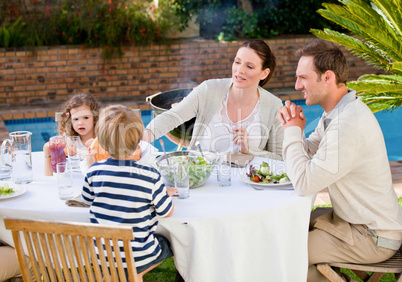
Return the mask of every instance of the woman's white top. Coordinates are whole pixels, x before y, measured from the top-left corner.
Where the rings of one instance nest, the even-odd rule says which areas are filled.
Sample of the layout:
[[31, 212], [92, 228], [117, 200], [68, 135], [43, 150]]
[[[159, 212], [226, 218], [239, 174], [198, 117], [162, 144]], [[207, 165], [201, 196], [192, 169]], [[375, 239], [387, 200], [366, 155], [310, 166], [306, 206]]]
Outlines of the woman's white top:
[[239, 152], [239, 147], [234, 143], [233, 139], [234, 133], [233, 129], [238, 126], [241, 126], [247, 130], [249, 141], [249, 146], [258, 146], [261, 142], [262, 137], [260, 112], [260, 100], [258, 100], [256, 105], [251, 113], [245, 118], [237, 122], [234, 122], [229, 118], [227, 110], [227, 103], [229, 95], [229, 91], [222, 102], [220, 110], [215, 114], [206, 126], [207, 127], [203, 135], [199, 140], [202, 150], [214, 152], [223, 152], [227, 151], [234, 152]]

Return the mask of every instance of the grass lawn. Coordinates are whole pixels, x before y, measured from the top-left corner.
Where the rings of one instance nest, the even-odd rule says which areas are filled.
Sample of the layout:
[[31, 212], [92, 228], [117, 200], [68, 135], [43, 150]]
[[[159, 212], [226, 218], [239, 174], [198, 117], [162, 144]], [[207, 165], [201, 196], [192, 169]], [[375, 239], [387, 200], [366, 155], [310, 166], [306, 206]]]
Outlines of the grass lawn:
[[174, 282], [176, 274], [176, 268], [174, 264], [173, 257], [172, 257], [165, 260], [157, 267], [146, 274], [144, 275], [143, 279], [146, 280], [158, 281], [169, 282]]
[[[160, 265], [145, 275], [144, 276], [144, 280], [148, 280], [168, 282], [174, 282], [176, 273], [176, 269], [174, 263], [173, 258], [167, 259]], [[386, 274], [381, 278], [380, 282], [395, 282], [396, 280], [394, 274]], [[341, 271], [351, 276], [354, 280], [359, 281], [363, 281], [356, 276], [348, 269], [342, 269]], [[402, 209], [402, 198], [399, 198], [398, 201]], [[314, 210], [317, 206], [313, 207], [313, 211]], [[324, 205], [327, 206], [332, 206], [330, 205]], [[319, 206], [322, 207], [324, 206]]]

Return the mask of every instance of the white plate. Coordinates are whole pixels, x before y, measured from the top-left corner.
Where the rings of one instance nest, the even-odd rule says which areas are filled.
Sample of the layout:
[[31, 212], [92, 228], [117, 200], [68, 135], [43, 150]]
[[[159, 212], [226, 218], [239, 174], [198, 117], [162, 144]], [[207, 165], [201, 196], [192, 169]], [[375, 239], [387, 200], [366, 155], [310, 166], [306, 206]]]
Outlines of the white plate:
[[[270, 159], [267, 159], [259, 157], [255, 157], [250, 164], [248, 164], [246, 169], [246, 173], [249, 173], [249, 169], [250, 165], [257, 166], [261, 165], [263, 161], [269, 164], [270, 168], [270, 170], [274, 172], [276, 174], [278, 174], [286, 172], [286, 168], [284, 162]], [[293, 189], [292, 183], [290, 181], [283, 183], [263, 183], [261, 182], [259, 183], [251, 181], [249, 177], [245, 174], [242, 174], [240, 178], [244, 182], [257, 189], [273, 188], [284, 189]]]
[[[21, 195], [25, 193], [26, 192], [26, 188], [24, 186], [17, 184], [12, 183], [8, 183], [9, 187], [13, 188], [15, 192], [9, 195], [0, 195], [0, 200], [4, 199], [8, 199], [16, 197]], [[4, 185], [5, 182], [0, 182], [0, 185]]]

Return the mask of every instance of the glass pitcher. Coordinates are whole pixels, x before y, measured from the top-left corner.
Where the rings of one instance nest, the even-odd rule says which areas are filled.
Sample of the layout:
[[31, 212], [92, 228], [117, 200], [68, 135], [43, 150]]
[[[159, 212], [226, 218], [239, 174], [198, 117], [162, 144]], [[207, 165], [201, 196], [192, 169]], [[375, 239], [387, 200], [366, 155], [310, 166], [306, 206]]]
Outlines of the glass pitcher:
[[[19, 184], [23, 184], [32, 182], [33, 178], [32, 166], [31, 147], [31, 137], [32, 133], [28, 131], [17, 131], [9, 134], [10, 139], [4, 140], [1, 147], [1, 152], [5, 152], [5, 148], [8, 142], [11, 150], [11, 160], [12, 170], [11, 177], [14, 182]], [[1, 154], [1, 162], [6, 163], [4, 154]]]
[[49, 148], [51, 159], [51, 167], [54, 173], [58, 171], [56, 169], [57, 163], [66, 162], [66, 157], [64, 149], [65, 149], [66, 144], [65, 137], [63, 136], [54, 136], [49, 139]]

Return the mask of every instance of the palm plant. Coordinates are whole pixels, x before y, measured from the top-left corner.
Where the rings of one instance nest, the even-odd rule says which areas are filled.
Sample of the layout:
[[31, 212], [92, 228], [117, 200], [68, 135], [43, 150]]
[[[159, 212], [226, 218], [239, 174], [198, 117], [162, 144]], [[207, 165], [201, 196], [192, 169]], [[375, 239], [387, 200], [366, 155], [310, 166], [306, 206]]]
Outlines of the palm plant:
[[349, 35], [328, 29], [321, 30], [313, 29], [309, 30], [317, 37], [343, 45], [370, 64], [391, 74], [373, 75], [368, 74], [359, 77], [357, 81], [348, 82], [348, 87], [356, 90], [361, 100], [367, 104], [373, 112], [384, 110], [394, 110], [402, 105], [402, 1], [388, 0], [372, 0], [369, 5], [366, 0], [339, 0], [343, 5], [323, 3], [324, 9], [318, 10], [318, 13], [324, 17], [340, 25], [347, 30], [351, 31], [352, 35]]

